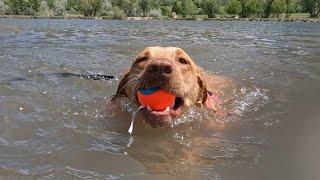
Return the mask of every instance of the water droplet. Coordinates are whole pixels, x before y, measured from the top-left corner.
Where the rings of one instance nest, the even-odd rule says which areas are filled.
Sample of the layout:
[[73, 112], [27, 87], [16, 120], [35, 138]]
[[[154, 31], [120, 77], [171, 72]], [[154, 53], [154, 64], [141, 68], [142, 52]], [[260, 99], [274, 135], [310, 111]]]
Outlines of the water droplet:
[[265, 127], [269, 127], [273, 125], [271, 122], [265, 122], [264, 125]]
[[129, 141], [127, 145], [127, 147], [131, 147], [131, 145], [132, 145], [134, 141], [134, 137], [132, 136], [130, 136]]

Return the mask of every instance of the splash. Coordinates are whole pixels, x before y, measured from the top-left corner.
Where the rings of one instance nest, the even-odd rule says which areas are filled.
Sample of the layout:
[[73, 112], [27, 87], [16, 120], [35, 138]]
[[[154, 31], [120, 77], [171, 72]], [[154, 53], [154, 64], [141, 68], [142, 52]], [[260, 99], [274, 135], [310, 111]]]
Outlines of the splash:
[[181, 124], [185, 124], [193, 122], [194, 120], [201, 121], [204, 117], [203, 118], [204, 114], [197, 108], [195, 107], [191, 107], [179, 117], [174, 119], [172, 122], [171, 127], [175, 127], [181, 125]]
[[132, 135], [134, 124], [136, 117], [136, 116], [139, 111], [140, 110], [144, 108], [145, 108], [145, 107], [141, 105], [137, 110], [132, 112], [132, 117], [130, 126], [128, 130], [128, 132], [130, 135], [129, 141], [127, 145], [127, 147], [131, 147], [131, 145], [132, 145], [134, 141], [134, 137]]
[[139, 110], [140, 110], [145, 107], [141, 105], [137, 110], [136, 107], [133, 106], [130, 101], [126, 100], [122, 100], [121, 102], [121, 106], [129, 113], [131, 114], [132, 118], [131, 117], [131, 122], [130, 126], [128, 130], [128, 133], [131, 135], [133, 131], [134, 121], [135, 123], [136, 116]]
[[262, 106], [269, 102], [269, 98], [267, 95], [267, 93], [268, 91], [264, 89], [262, 90], [259, 88], [255, 87], [252, 89], [246, 87], [242, 87], [240, 97], [238, 94], [238, 98], [234, 101], [234, 112], [238, 115], [242, 115], [246, 112], [251, 111], [256, 111]]
[[140, 110], [145, 107], [141, 105], [137, 110], [133, 112], [131, 122], [131, 124], [128, 130], [128, 131], [131, 136], [133, 129], [134, 124], [136, 117], [136, 116], [139, 110]]

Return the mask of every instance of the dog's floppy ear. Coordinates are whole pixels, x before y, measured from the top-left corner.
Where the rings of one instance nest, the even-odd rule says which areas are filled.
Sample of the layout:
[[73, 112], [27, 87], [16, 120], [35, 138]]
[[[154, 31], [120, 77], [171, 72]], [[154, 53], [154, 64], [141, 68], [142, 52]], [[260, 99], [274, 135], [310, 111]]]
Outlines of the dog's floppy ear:
[[127, 83], [129, 80], [129, 74], [130, 70], [127, 70], [124, 74], [124, 75], [121, 80], [118, 86], [117, 91], [113, 98], [114, 99], [116, 99], [118, 97], [127, 97], [126, 87]]
[[198, 97], [197, 100], [196, 105], [202, 107], [202, 106], [206, 104], [205, 103], [207, 99], [207, 88], [206, 83], [203, 72], [202, 68], [197, 67], [197, 79], [199, 87]]

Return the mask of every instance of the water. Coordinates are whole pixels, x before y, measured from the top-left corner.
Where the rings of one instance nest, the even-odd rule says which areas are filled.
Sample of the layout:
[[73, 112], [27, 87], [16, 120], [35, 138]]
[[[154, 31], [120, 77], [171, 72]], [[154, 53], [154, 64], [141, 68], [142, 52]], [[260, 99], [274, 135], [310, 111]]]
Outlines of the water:
[[[28, 20], [0, 19], [0, 176], [12, 177], [50, 179], [90, 178], [105, 179], [283, 179], [319, 179], [319, 140], [320, 45], [320, 23], [247, 22], [150, 21], [53, 20]], [[137, 52], [149, 45], [178, 46], [186, 50], [196, 62], [209, 73], [220, 74], [233, 78], [240, 85], [240, 91], [235, 94], [233, 100], [225, 104], [226, 108], [233, 111], [235, 115], [222, 119], [208, 111], [202, 109], [192, 108], [182, 116], [174, 121], [171, 128], [151, 129], [136, 121], [131, 146], [127, 147], [130, 136], [127, 131], [130, 124], [132, 112], [137, 109], [125, 100], [121, 103], [122, 108], [108, 102], [115, 93], [119, 79], [107, 81], [94, 81], [73, 77], [62, 77], [51, 74], [60, 72], [79, 73], [98, 73], [118, 76], [126, 69]]]

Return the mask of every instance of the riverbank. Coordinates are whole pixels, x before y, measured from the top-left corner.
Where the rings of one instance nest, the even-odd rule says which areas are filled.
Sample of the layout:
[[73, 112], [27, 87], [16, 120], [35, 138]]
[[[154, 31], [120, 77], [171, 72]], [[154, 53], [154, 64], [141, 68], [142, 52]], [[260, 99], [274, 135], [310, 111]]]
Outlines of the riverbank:
[[[269, 21], [290, 22], [320, 22], [320, 18], [301, 18], [297, 17], [291, 18], [236, 18], [238, 17], [232, 18], [227, 17], [211, 18], [200, 18], [196, 17], [192, 18], [180, 18], [160, 17], [127, 17], [122, 20], [186, 20], [207, 21]], [[109, 16], [95, 17], [85, 17], [80, 15], [64, 16], [36, 16], [16, 15], [0, 15], [0, 18], [6, 18], [11, 19], [9, 18], [16, 19], [100, 19], [115, 20], [114, 18]]]

